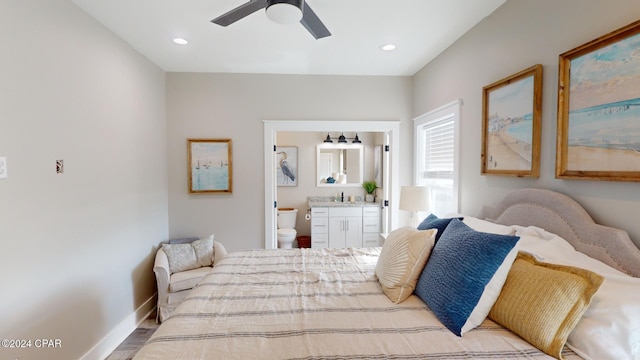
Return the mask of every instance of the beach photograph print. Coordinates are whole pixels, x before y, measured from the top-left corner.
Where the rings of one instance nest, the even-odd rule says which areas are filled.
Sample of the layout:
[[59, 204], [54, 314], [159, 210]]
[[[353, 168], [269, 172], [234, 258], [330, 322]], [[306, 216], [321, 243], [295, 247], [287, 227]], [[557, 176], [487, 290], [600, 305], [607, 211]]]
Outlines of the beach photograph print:
[[630, 27], [626, 27], [594, 42], [561, 55], [561, 72], [560, 79], [566, 81], [563, 85], [563, 91], [559, 91], [559, 108], [558, 121], [559, 135], [558, 164], [557, 175], [564, 176], [609, 180], [640, 181], [640, 28], [637, 24]]
[[276, 146], [276, 180], [277, 186], [297, 186], [298, 182], [298, 178], [297, 175], [298, 171], [297, 167], [298, 161], [297, 162], [298, 154], [297, 147], [293, 146]]
[[189, 189], [189, 193], [232, 193], [232, 146], [231, 139], [188, 139], [188, 159], [189, 169], [188, 173]]
[[518, 73], [483, 88], [483, 148], [481, 156], [482, 160], [482, 174], [527, 177], [539, 177], [541, 87], [542, 65], [535, 65]]

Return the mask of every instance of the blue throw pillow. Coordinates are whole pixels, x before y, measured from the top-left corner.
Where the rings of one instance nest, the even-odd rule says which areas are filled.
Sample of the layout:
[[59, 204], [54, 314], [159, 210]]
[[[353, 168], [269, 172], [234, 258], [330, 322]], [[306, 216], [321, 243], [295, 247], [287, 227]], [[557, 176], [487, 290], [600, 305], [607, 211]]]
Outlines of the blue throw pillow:
[[457, 219], [452, 219], [437, 242], [419, 279], [414, 293], [425, 302], [443, 324], [456, 335], [460, 336], [479, 325], [483, 322], [499, 295], [510, 268], [517, 254], [518, 236], [500, 235], [475, 231]]
[[[418, 225], [417, 229], [419, 230], [438, 229], [435, 240], [437, 242], [442, 234], [449, 224], [453, 218], [438, 218], [435, 214], [430, 214]], [[458, 220], [463, 220], [463, 218], [459, 216]]]

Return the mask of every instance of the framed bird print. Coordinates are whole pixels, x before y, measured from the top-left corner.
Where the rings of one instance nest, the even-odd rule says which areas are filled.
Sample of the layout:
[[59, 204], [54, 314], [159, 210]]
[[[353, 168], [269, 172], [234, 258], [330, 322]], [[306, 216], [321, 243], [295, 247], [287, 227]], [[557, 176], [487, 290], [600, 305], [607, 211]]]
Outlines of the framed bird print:
[[232, 144], [231, 139], [187, 139], [188, 150], [188, 171], [189, 193], [232, 193]]
[[298, 181], [297, 171], [298, 169], [298, 150], [296, 146], [276, 146], [276, 180], [277, 186], [298, 186]]

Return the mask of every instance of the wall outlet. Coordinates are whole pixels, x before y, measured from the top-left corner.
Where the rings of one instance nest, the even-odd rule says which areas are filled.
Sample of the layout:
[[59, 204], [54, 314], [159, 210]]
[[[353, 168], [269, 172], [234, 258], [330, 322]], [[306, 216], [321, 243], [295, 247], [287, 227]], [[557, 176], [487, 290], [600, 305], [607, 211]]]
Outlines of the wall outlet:
[[0, 157], [0, 179], [3, 179], [8, 177], [7, 162], [7, 161], [6, 157]]

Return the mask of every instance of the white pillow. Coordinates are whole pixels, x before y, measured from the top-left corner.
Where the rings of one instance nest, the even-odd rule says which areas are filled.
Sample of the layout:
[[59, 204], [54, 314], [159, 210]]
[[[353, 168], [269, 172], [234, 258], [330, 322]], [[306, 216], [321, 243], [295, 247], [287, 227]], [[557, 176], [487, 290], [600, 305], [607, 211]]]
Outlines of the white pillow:
[[567, 346], [587, 360], [614, 359], [629, 359], [640, 360], [640, 278], [635, 278], [625, 274], [597, 260], [575, 250], [572, 245], [559, 236], [536, 227], [514, 227], [521, 238], [519, 243], [521, 251], [530, 253], [542, 261], [586, 269], [597, 273], [605, 277], [605, 281], [593, 297], [590, 305], [568, 338]]
[[464, 215], [462, 222], [464, 223], [473, 229], [480, 232], [490, 233], [502, 235], [515, 235], [515, 230], [513, 227], [495, 223], [477, 218]]
[[212, 265], [214, 253], [213, 243], [214, 235], [211, 235], [206, 238], [197, 240], [190, 243], [174, 244], [163, 244], [162, 247], [167, 257], [169, 265], [169, 269], [171, 273], [174, 273]]
[[204, 267], [213, 265], [214, 251], [213, 241], [214, 239], [214, 235], [207, 236], [208, 237], [194, 241], [191, 244], [195, 252], [198, 267]]

